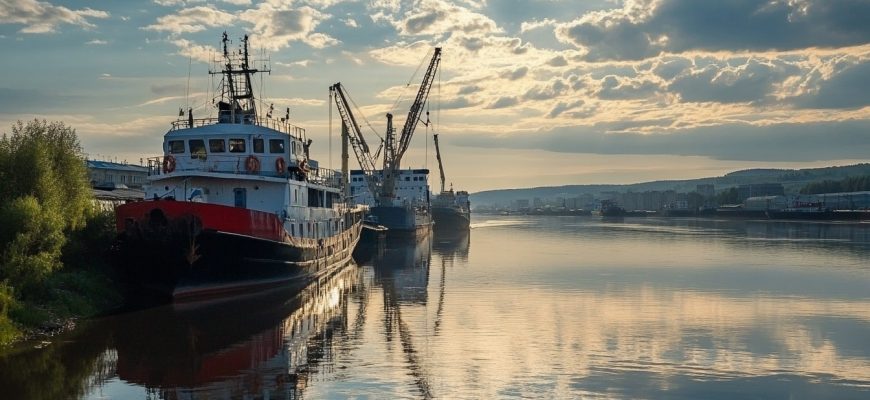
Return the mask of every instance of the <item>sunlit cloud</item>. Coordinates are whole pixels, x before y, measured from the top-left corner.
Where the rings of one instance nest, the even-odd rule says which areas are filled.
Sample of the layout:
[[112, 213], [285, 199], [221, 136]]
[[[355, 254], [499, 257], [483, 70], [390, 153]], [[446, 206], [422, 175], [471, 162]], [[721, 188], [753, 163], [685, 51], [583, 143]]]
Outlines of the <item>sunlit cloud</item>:
[[32, 0], [0, 0], [0, 24], [8, 24], [25, 25], [19, 32], [31, 34], [55, 33], [60, 25], [71, 25], [86, 29], [91, 29], [97, 26], [89, 20], [94, 19], [105, 19], [110, 17], [109, 12], [88, 8], [73, 10], [47, 2]]

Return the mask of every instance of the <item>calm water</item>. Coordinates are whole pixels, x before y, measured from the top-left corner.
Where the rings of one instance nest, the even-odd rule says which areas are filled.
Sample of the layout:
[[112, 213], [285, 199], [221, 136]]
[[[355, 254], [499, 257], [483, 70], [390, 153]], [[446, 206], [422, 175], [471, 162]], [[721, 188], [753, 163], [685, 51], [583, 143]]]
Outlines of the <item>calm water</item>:
[[543, 218], [476, 216], [470, 235], [452, 238], [439, 236], [415, 245], [369, 249], [360, 260], [295, 296], [280, 291], [247, 299], [156, 308], [94, 320], [52, 341], [0, 356], [0, 392], [4, 398], [172, 399], [227, 398], [537, 398], [712, 399], [757, 398], [784, 399], [870, 399], [870, 224], [776, 223], [772, 222], [644, 219], [605, 221], [590, 217], [555, 217]]

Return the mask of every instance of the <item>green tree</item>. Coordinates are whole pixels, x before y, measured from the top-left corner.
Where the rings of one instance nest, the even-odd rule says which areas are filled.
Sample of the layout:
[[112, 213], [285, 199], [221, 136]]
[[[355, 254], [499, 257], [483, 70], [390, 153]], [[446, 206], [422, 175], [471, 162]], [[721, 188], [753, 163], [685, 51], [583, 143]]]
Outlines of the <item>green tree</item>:
[[6, 316], [19, 309], [17, 300], [29, 301], [44, 295], [50, 290], [45, 283], [57, 271], [62, 267], [61, 254], [70, 234], [84, 228], [94, 212], [92, 196], [81, 146], [74, 130], [60, 122], [36, 120], [26, 123], [18, 122], [12, 126], [11, 134], [4, 133], [0, 139], [0, 237], [0, 307], [0, 342], [10, 337]]

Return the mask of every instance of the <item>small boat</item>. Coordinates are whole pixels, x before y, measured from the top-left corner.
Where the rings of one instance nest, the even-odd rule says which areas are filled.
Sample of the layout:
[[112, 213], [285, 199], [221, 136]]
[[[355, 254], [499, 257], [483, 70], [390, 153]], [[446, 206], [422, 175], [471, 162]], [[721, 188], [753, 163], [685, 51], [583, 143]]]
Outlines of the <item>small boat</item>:
[[321, 168], [309, 155], [310, 140], [306, 139], [304, 130], [289, 123], [289, 116], [274, 120], [270, 113], [258, 112], [252, 86], [252, 74], [264, 71], [251, 68], [246, 35], [238, 52], [229, 50], [225, 32], [223, 38], [222, 81], [216, 116], [194, 119], [192, 110], [178, 119], [164, 136], [162, 157], [150, 159], [146, 201], [125, 204], [116, 208], [116, 224], [118, 232], [118, 266], [131, 287], [175, 299], [236, 292], [289, 283], [301, 284], [328, 272], [331, 267], [349, 261], [360, 236], [365, 209], [348, 204], [342, 191], [347, 181], [347, 173]]

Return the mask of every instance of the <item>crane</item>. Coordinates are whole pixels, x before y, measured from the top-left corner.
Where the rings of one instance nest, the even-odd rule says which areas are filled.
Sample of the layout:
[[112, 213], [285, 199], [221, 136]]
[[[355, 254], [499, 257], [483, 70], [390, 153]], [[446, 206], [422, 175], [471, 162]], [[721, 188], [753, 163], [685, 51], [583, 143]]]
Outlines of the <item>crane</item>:
[[334, 100], [342, 121], [342, 137], [348, 141], [353, 149], [369, 189], [373, 196], [377, 196], [378, 190], [378, 184], [375, 174], [376, 164], [375, 159], [371, 154], [369, 147], [363, 135], [349, 104], [347, 95], [343, 86], [340, 82], [330, 86], [330, 95]]
[[427, 99], [438, 67], [441, 59], [441, 47], [436, 47], [433, 54], [414, 102], [411, 106], [399, 138], [396, 144], [396, 133], [392, 123], [392, 114], [387, 113], [387, 126], [383, 167], [383, 180], [381, 184], [381, 189], [378, 201], [379, 205], [392, 205], [392, 201], [395, 196], [396, 179], [401, 167], [401, 160], [409, 145]]
[[436, 158], [438, 162], [440, 177], [440, 191], [442, 194], [445, 190], [445, 175], [441, 157], [438, 139], [438, 133], [433, 135], [436, 154]]

